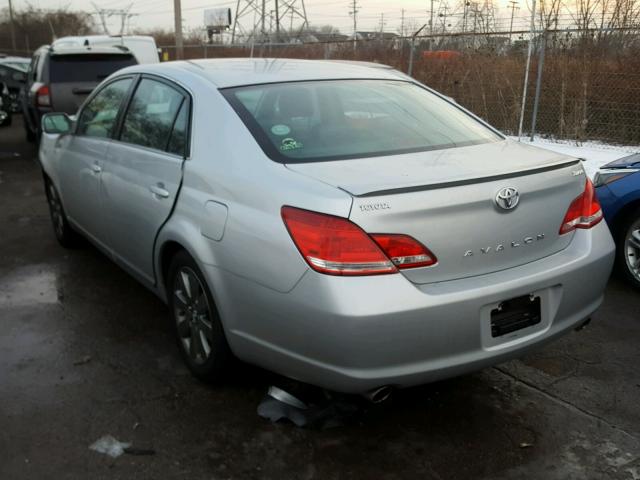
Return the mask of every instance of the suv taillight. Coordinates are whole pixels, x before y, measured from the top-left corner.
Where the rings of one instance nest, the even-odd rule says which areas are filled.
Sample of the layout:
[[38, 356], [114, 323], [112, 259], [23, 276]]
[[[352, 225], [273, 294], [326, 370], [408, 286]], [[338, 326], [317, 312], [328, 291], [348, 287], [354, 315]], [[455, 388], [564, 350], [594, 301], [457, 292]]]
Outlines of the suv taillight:
[[51, 102], [50, 91], [49, 87], [46, 85], [42, 85], [36, 92], [36, 104], [39, 106], [43, 106], [47, 107], [51, 106]]
[[603, 214], [592, 183], [590, 179], [587, 179], [583, 193], [573, 200], [566, 214], [559, 231], [560, 235], [568, 233], [578, 228], [583, 229], [588, 229], [599, 223], [603, 218]]
[[311, 268], [322, 273], [334, 275], [370, 275], [396, 273], [398, 269], [432, 265], [436, 263], [436, 259], [428, 249], [411, 237], [397, 234], [376, 234], [370, 236], [358, 226], [345, 218], [284, 206], [281, 211], [283, 220], [295, 244]]

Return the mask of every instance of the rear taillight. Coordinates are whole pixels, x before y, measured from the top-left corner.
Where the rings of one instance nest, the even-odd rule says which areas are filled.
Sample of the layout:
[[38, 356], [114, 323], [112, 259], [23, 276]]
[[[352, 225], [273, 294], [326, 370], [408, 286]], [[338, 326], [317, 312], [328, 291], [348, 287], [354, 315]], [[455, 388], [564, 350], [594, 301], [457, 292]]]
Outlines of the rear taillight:
[[377, 234], [371, 237], [358, 226], [344, 218], [285, 206], [281, 212], [283, 220], [295, 244], [311, 268], [322, 273], [334, 275], [370, 275], [396, 273], [399, 268], [405, 268], [430, 265], [435, 264], [435, 259], [429, 251], [413, 238], [403, 235], [395, 235]]
[[49, 87], [46, 85], [42, 85], [36, 92], [36, 104], [39, 106], [47, 106], [45, 107], [51, 106], [51, 102], [50, 91]]
[[568, 233], [576, 229], [587, 229], [592, 227], [599, 223], [603, 218], [603, 214], [592, 183], [590, 179], [587, 179], [584, 191], [580, 196], [573, 200], [566, 214], [559, 231], [560, 235]]
[[434, 265], [437, 261], [434, 255], [422, 244], [410, 236], [399, 234], [372, 234], [371, 236], [391, 260], [397, 268], [412, 268], [429, 266]]

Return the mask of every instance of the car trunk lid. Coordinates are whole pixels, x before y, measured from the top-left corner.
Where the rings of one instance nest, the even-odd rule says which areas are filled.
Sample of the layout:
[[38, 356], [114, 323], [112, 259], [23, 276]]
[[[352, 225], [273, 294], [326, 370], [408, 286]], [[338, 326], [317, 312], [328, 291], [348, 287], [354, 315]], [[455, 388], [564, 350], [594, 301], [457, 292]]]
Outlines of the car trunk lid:
[[[355, 198], [349, 218], [369, 233], [398, 233], [410, 235], [421, 242], [434, 253], [438, 260], [435, 266], [402, 270], [403, 274], [414, 283], [438, 282], [484, 274], [522, 265], [553, 254], [567, 247], [573, 234], [559, 235], [559, 229], [570, 203], [583, 191], [586, 178], [578, 160], [508, 141], [491, 144], [392, 157], [307, 164], [287, 165], [292, 169], [350, 192]], [[497, 193], [506, 187], [515, 188], [519, 194], [519, 204], [513, 209], [503, 209], [496, 204]]]

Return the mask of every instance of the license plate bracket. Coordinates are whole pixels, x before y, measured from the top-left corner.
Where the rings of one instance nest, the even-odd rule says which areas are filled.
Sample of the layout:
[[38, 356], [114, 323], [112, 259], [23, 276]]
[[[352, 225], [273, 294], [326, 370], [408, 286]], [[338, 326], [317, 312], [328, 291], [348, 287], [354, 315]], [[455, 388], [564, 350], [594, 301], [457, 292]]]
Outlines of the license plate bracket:
[[541, 310], [541, 301], [539, 296], [526, 295], [501, 302], [498, 307], [491, 310], [491, 335], [494, 339], [540, 323], [542, 319]]

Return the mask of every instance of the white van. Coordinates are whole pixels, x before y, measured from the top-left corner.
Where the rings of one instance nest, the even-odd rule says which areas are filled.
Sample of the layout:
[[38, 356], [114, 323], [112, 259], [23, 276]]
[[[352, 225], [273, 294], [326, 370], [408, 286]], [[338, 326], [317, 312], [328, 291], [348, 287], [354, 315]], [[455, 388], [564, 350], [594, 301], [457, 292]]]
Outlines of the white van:
[[127, 47], [135, 57], [139, 64], [148, 64], [159, 63], [159, 59], [158, 50], [154, 38], [150, 36], [95, 35], [88, 35], [86, 36], [71, 36], [59, 38], [52, 43], [52, 47], [89, 47], [93, 46], [100, 47]]

